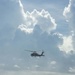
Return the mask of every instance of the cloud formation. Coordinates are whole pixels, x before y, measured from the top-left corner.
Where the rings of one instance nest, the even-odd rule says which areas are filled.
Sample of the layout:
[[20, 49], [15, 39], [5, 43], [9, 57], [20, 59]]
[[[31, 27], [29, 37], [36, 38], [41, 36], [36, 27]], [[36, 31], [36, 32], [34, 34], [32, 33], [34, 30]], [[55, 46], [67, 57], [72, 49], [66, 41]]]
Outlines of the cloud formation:
[[[75, 39], [75, 24], [74, 26], [75, 20], [75, 16], [74, 18], [75, 14], [74, 12], [75, 12], [74, 8], [75, 10], [75, 0], [69, 0], [69, 3], [67, 7], [66, 6], [63, 12], [63, 14], [68, 22], [69, 27], [71, 32], [73, 32], [72, 41], [73, 41], [75, 40], [74, 37]], [[73, 47], [75, 50], [75, 43], [73, 42]]]
[[[21, 0], [18, 0], [18, 3], [13, 0], [14, 3], [7, 2], [7, 4], [3, 9], [5, 10], [4, 8], [7, 8], [6, 11], [7, 11], [8, 7], [10, 7], [10, 11], [9, 9], [8, 12], [5, 13], [3, 10], [3, 13], [5, 14], [1, 15], [3, 19], [0, 20], [0, 36], [1, 34], [0, 41], [0, 71], [1, 75], [20, 75], [31, 75], [32, 72], [32, 75], [38, 74], [45, 75], [49, 74], [48, 75], [52, 74], [55, 75], [55, 74], [64, 75], [60, 73], [57, 72], [69, 72], [74, 73], [75, 67], [75, 55], [71, 52], [74, 52], [75, 42], [74, 44], [75, 36], [74, 20], [74, 16], [72, 16], [68, 17], [69, 12], [75, 15], [73, 10], [75, 6], [74, 5], [74, 0], [70, 0], [68, 6], [64, 8], [64, 10], [63, 14], [66, 18], [67, 17], [68, 22], [64, 21], [61, 20], [62, 16], [61, 18], [61, 15], [62, 13], [59, 14], [60, 16], [56, 14], [60, 12], [55, 12], [53, 10], [56, 9], [56, 10], [59, 9], [61, 12], [61, 7], [63, 8], [63, 6], [62, 2], [63, 1], [59, 1], [61, 4], [58, 3], [58, 1], [57, 0], [54, 4], [55, 5], [57, 1], [58, 4], [61, 5], [58, 9], [57, 7], [53, 9], [52, 12], [54, 12], [54, 15], [50, 12], [49, 13], [50, 9], [49, 7], [47, 12], [45, 9], [40, 10], [40, 7], [38, 3], [37, 5], [38, 5], [39, 10], [35, 9], [34, 9], [30, 12], [31, 11], [27, 11], [23, 10], [25, 9], [23, 4]], [[31, 53], [23, 51], [26, 49], [35, 50], [38, 52], [40, 50], [44, 50], [45, 52], [45, 57], [37, 58], [32, 58], [30, 55]], [[40, 73], [39, 70], [48, 70], [45, 72]], [[57, 16], [57, 17], [56, 21], [52, 16]], [[12, 38], [12, 35], [14, 35], [13, 39], [9, 39]], [[31, 71], [24, 71], [26, 70], [33, 70]], [[48, 5], [47, 2], [46, 0], [46, 5]], [[56, 23], [57, 19], [58, 19], [59, 21], [57, 22]], [[35, 70], [38, 72], [33, 72]], [[52, 3], [55, 1], [53, 0], [52, 2]], [[65, 2], [67, 1], [65, 0], [64, 0]], [[36, 0], [34, 3], [36, 2], [37, 3]], [[28, 2], [28, 7], [29, 5], [29, 4]], [[51, 4], [50, 0], [49, 1]], [[4, 6], [6, 3], [5, 1], [5, 3]], [[67, 5], [66, 2], [65, 4]], [[50, 72], [53, 71], [52, 73]], [[65, 74], [68, 75], [70, 74]], [[29, 2], [31, 2], [29, 1], [27, 0]], [[1, 3], [0, 5], [1, 7]], [[59, 22], [61, 23], [57, 23]], [[39, 53], [41, 53], [40, 51]], [[45, 2], [44, 3], [45, 5]], [[34, 8], [34, 5], [33, 6]], [[69, 27], [70, 26], [72, 27]], [[1, 72], [2, 71], [4, 72]]]
[[67, 14], [71, 12], [71, 7], [72, 3], [70, 2], [73, 0], [69, 0], [69, 2], [68, 6], [64, 8], [63, 15], [64, 16], [67, 18], [67, 16], [70, 16], [70, 14]]
[[75, 67], [72, 68], [71, 66], [69, 69], [69, 72], [74, 73], [75, 73]]
[[59, 45], [59, 49], [62, 51], [66, 52], [67, 54], [71, 52], [72, 51], [74, 51], [73, 44], [73, 39], [72, 41], [73, 37], [71, 36], [64, 37], [66, 36], [62, 37], [63, 40], [63, 44], [61, 45]]
[[21, 0], [19, 0], [19, 4], [21, 8], [22, 15], [24, 18], [25, 23], [18, 26], [20, 27], [17, 27], [23, 31], [27, 32], [28, 33], [32, 33], [34, 29], [35, 26], [38, 25], [39, 25], [40, 29], [44, 32], [46, 32], [50, 33], [51, 31], [56, 29], [56, 25], [58, 24], [55, 23], [55, 19], [53, 19], [53, 16], [52, 18], [49, 12], [44, 10], [44, 9], [40, 11], [40, 12], [35, 9], [31, 12], [27, 12], [29, 11], [25, 12], [24, 9], [24, 8], [21, 2]]
[[57, 75], [55, 74], [60, 75], [74, 75], [72, 74], [65, 73], [61, 74], [63, 73], [54, 72], [42, 71], [4, 71], [6, 72], [1, 72], [2, 75]]

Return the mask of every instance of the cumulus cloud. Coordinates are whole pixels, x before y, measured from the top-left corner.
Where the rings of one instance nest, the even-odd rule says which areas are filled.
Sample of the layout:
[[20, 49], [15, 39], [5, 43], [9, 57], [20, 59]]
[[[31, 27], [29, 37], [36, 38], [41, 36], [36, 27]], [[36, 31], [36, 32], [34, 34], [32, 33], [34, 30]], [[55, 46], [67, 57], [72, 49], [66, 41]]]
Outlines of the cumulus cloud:
[[40, 11], [38, 11], [35, 9], [31, 12], [27, 11], [26, 13], [24, 10], [23, 3], [22, 5], [21, 0], [19, 0], [19, 4], [21, 8], [22, 15], [24, 18], [25, 23], [20, 25], [19, 26], [18, 28], [28, 33], [32, 33], [34, 29], [35, 26], [38, 25], [39, 25], [40, 29], [44, 32], [46, 32], [50, 33], [51, 31], [56, 29], [57, 24], [55, 23], [55, 19], [51, 16], [49, 12], [44, 10], [44, 9]]
[[75, 67], [72, 68], [71, 66], [69, 69], [69, 72], [74, 73], [75, 73]]
[[68, 6], [64, 8], [63, 14], [67, 19], [67, 14], [68, 16], [71, 15], [67, 13], [70, 13], [71, 9], [71, 1], [73, 0], [69, 0], [69, 2]]
[[74, 29], [74, 21], [75, 23], [74, 19], [75, 13], [74, 14], [75, 10], [74, 12], [75, 6], [75, 0], [69, 0], [69, 2], [68, 6], [64, 8], [63, 14], [66, 19], [67, 22], [68, 20], [70, 28]]
[[20, 68], [20, 66], [16, 65], [13, 66], [16, 68]]
[[[4, 31], [7, 33], [3, 34], [6, 36], [5, 39], [7, 36], [8, 32], [11, 34], [10, 32], [15, 28], [15, 30], [16, 30], [14, 34], [15, 34], [13, 39], [11, 40], [10, 38], [9, 43], [8, 42], [7, 44], [8, 40], [7, 41], [3, 40], [5, 42], [3, 43], [2, 41], [0, 44], [1, 49], [0, 50], [0, 54], [1, 58], [0, 56], [1, 61], [0, 62], [2, 62], [5, 64], [0, 64], [0, 65], [3, 70], [3, 72], [1, 75], [31, 75], [32, 72], [32, 75], [48, 75], [46, 74], [50, 75], [51, 74], [55, 75], [57, 74], [62, 75], [64, 74], [57, 73], [45, 72], [39, 73], [41, 72], [36, 72], [36, 73], [32, 71], [30, 72], [31, 71], [26, 72], [28, 71], [22, 71], [25, 70], [44, 70], [53, 71], [60, 72], [58, 71], [62, 72], [64, 70], [65, 72], [66, 68], [68, 71], [68, 67], [70, 67], [72, 63], [70, 58], [69, 59], [69, 60], [63, 56], [63, 52], [66, 52], [64, 53], [68, 54], [72, 51], [74, 51], [73, 46], [73, 36], [75, 35], [72, 35], [64, 36], [65, 30], [62, 36], [62, 34], [61, 34], [59, 30], [58, 31], [59, 33], [53, 30], [56, 30], [57, 25], [54, 18], [53, 18], [49, 12], [43, 9], [40, 11], [39, 11], [35, 9], [31, 12], [27, 11], [24, 11], [24, 7], [21, 1], [22, 0], [18, 0], [19, 5], [20, 9], [21, 10], [17, 12], [22, 12], [21, 13], [17, 15], [17, 13], [16, 14], [18, 19], [13, 19], [12, 24], [13, 29], [7, 29], [8, 31], [9, 32]], [[25, 53], [24, 50], [25, 49], [37, 50], [37, 52], [40, 48], [41, 50], [44, 49], [45, 51], [45, 57], [42, 57], [38, 59], [36, 58], [31, 58], [30, 53]], [[65, 15], [66, 16], [68, 12], [69, 12], [70, 4], [69, 6], [68, 4], [68, 9], [66, 9], [67, 7], [65, 9], [64, 13]], [[7, 45], [8, 46], [3, 45], [2, 47], [2, 44], [5, 44], [6, 41]], [[20, 19], [22, 20], [17, 20], [19, 19], [18, 15], [20, 15]], [[60, 29], [62, 32], [62, 28], [60, 24]], [[5, 26], [5, 28], [4, 30], [7, 28]], [[68, 10], [69, 11], [67, 12], [66, 10]], [[47, 32], [45, 33], [44, 33], [41, 32]], [[10, 19], [12, 17], [8, 18]], [[41, 34], [40, 36], [40, 33], [43, 33]], [[69, 69], [72, 70], [72, 68]], [[56, 11], [55, 14], [56, 16]], [[52, 33], [50, 32], [53, 31]], [[12, 35], [8, 36], [9, 37]], [[66, 63], [68, 64], [63, 64]], [[6, 69], [6, 72], [4, 72], [5, 71]], [[18, 71], [13, 71], [16, 70]], [[12, 14], [11, 16], [13, 16]], [[9, 23], [9, 19], [8, 21]], [[18, 30], [17, 28], [18, 26]], [[60, 22], [61, 24], [61, 21]], [[10, 24], [9, 25], [10, 27]], [[58, 27], [59, 29], [59, 26]], [[26, 34], [27, 33], [29, 34]], [[50, 34], [47, 34], [48, 33]]]
[[65, 17], [67, 21], [68, 19], [68, 24], [70, 28], [70, 30], [72, 30], [74, 34], [74, 36], [72, 38], [73, 42], [73, 46], [75, 50], [75, 42], [74, 44], [75, 36], [75, 12], [74, 14], [75, 10], [75, 0], [69, 0], [69, 3], [67, 7], [65, 7], [63, 14]]
[[51, 63], [49, 64], [55, 65], [56, 63], [56, 61], [51, 61]]
[[67, 54], [68, 54], [75, 51], [73, 46], [73, 42], [74, 32], [72, 30], [71, 34], [70, 34], [66, 36], [63, 34], [57, 33], [57, 32], [52, 35], [58, 35], [59, 38], [62, 39], [62, 43], [61, 41], [58, 46], [59, 50], [65, 52]]
[[21, 0], [18, 1], [21, 8], [21, 11], [24, 18], [26, 18], [27, 17], [24, 11], [24, 8], [21, 2]]
[[17, 27], [22, 31], [26, 32], [27, 33], [32, 33], [33, 32], [33, 28], [27, 28], [26, 25], [22, 24]]
[[49, 67], [52, 68], [50, 69], [56, 71], [57, 65], [56, 67], [57, 63], [56, 61], [52, 61], [49, 63]]
[[62, 45], [59, 45], [59, 49], [64, 52], [69, 53], [72, 51], [74, 51], [73, 45], [73, 41], [72, 38], [74, 37], [70, 36], [66, 36], [68, 37], [65, 36], [61, 38], [63, 39], [63, 41]]

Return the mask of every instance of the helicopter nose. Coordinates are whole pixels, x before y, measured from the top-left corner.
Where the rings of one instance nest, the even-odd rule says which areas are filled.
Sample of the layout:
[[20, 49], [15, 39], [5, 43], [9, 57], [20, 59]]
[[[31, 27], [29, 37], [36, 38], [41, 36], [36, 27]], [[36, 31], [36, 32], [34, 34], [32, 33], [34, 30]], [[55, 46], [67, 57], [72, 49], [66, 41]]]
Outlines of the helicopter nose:
[[32, 53], [31, 56], [34, 56]]

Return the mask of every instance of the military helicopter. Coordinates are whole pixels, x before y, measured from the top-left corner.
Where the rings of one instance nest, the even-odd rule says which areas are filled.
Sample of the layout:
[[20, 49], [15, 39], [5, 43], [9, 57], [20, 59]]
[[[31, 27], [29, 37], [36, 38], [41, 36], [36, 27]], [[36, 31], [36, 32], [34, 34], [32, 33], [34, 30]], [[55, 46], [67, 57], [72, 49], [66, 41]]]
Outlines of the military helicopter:
[[31, 55], [33, 57], [37, 57], [46, 56], [42, 54], [44, 54], [44, 52], [43, 50], [41, 54], [37, 53], [37, 51], [25, 50], [26, 51], [32, 52]]

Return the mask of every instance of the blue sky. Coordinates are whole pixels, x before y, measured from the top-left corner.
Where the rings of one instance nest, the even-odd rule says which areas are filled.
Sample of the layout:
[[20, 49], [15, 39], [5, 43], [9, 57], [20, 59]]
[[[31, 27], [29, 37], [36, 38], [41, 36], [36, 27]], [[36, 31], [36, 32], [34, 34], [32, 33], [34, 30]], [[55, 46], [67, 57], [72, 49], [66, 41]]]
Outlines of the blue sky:
[[[75, 0], [36, 0], [0, 0], [0, 74], [3, 75], [26, 75], [24, 74], [31, 75], [53, 75], [59, 74], [62, 75], [71, 75], [75, 74], [75, 35], [75, 28], [74, 24], [75, 16]], [[45, 52], [45, 57], [37, 58], [31, 57], [29, 52], [26, 52], [25, 49], [32, 50], [36, 50], [40, 54], [43, 49]]]

